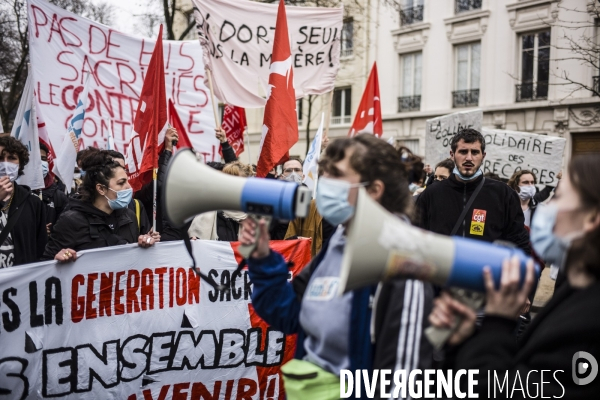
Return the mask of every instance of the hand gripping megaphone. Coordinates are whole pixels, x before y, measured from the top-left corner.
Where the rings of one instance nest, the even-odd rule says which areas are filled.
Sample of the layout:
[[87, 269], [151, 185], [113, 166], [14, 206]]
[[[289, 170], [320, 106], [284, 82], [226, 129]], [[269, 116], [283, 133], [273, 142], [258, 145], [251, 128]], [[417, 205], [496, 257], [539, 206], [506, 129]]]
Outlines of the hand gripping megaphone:
[[[379, 204], [371, 199], [364, 188], [359, 188], [355, 214], [349, 224], [345, 249], [343, 254], [339, 294], [394, 277], [403, 277], [428, 281], [441, 286], [462, 288], [478, 292], [486, 292], [483, 277], [483, 266], [489, 266], [497, 287], [500, 281], [502, 263], [505, 259], [518, 256], [521, 266], [521, 284], [524, 280], [526, 264], [529, 258], [520, 249], [504, 247], [472, 239], [435, 234], [415, 227], [391, 214]], [[536, 283], [540, 273], [539, 266], [535, 265]]]
[[[223, 210], [242, 211], [251, 214], [286, 220], [307, 216], [311, 199], [311, 191], [307, 188], [294, 183], [277, 180], [235, 177], [218, 171], [204, 164], [192, 150], [179, 150], [169, 164], [167, 171], [162, 195], [164, 212], [169, 222], [176, 228], [180, 228], [198, 214], [211, 211]], [[240, 246], [239, 251], [246, 259], [250, 254], [254, 246]]]

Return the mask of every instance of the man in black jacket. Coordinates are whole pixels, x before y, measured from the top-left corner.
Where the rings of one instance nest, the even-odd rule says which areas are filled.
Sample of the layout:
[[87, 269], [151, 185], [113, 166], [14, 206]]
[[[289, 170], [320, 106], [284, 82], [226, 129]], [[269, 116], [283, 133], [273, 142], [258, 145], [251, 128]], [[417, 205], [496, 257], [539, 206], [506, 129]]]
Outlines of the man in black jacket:
[[[41, 259], [47, 241], [45, 207], [40, 198], [32, 194], [29, 187], [20, 185], [15, 182], [18, 176], [22, 175], [25, 166], [29, 160], [29, 154], [27, 148], [19, 141], [13, 137], [3, 136], [0, 140], [0, 262], [0, 268], [10, 267], [23, 264], [35, 262]], [[5, 227], [12, 225], [12, 228], [5, 232]]]
[[48, 157], [49, 149], [42, 143], [40, 143], [40, 153], [41, 157], [45, 188], [34, 191], [35, 194], [39, 195], [46, 207], [46, 226], [48, 234], [50, 234], [54, 226], [67, 206], [68, 204], [68, 196], [62, 191], [61, 191], [54, 179], [54, 174], [49, 170], [48, 161]]
[[[480, 167], [485, 157], [485, 142], [483, 137], [478, 131], [471, 129], [463, 129], [452, 138], [450, 154], [456, 165], [455, 169], [449, 178], [427, 188], [418, 199], [417, 206], [420, 227], [439, 234], [460, 236], [490, 242], [498, 240], [510, 242], [530, 254], [528, 234], [524, 227], [524, 218], [517, 193], [504, 183], [484, 178]], [[483, 184], [480, 191], [467, 211], [463, 220], [458, 222], [461, 213], [480, 184]], [[458, 223], [458, 229], [453, 231]]]

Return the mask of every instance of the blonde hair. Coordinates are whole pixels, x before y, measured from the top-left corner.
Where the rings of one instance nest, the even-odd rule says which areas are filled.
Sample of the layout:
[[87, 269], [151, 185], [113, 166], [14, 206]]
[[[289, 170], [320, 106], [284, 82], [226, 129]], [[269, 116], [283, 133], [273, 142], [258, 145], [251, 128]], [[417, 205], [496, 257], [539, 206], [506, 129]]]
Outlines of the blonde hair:
[[251, 166], [243, 163], [239, 161], [236, 161], [229, 163], [224, 166], [222, 172], [231, 175], [235, 176], [246, 177], [253, 176], [253, 171]]

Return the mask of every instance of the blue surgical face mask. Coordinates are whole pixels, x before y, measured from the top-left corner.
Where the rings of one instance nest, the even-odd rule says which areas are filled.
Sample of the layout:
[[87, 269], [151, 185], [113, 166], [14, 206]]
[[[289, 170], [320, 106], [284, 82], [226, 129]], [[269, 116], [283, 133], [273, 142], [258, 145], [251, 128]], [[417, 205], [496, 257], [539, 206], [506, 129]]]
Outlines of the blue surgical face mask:
[[367, 183], [351, 184], [343, 180], [321, 177], [318, 181], [316, 200], [317, 210], [325, 220], [334, 226], [347, 222], [353, 216], [355, 209], [348, 201], [349, 192], [352, 187], [365, 186]]
[[131, 201], [133, 193], [133, 189], [125, 189], [118, 191], [114, 190], [110, 188], [108, 189], [113, 191], [117, 194], [117, 198], [113, 200], [105, 196], [108, 202], [109, 207], [113, 210], [123, 209], [127, 207]]
[[525, 185], [519, 187], [519, 192], [518, 194], [521, 200], [524, 201], [531, 199], [536, 194], [536, 190], [535, 186], [531, 185]]
[[80, 176], [82, 180], [84, 176], [85, 176], [86, 172], [87, 171], [81, 170], [80, 171]]
[[467, 177], [462, 175], [459, 171], [457, 167], [454, 167], [453, 173], [458, 176], [461, 180], [466, 181], [471, 181], [477, 178], [483, 174], [483, 173], [480, 167], [472, 176]]
[[48, 174], [49, 170], [49, 166], [47, 161], [43, 161], [42, 159], [41, 163], [43, 175], [43, 176], [45, 179]]
[[14, 182], [18, 177], [19, 168], [19, 164], [17, 164], [10, 162], [0, 162], [0, 177], [7, 176], [9, 177], [10, 181]]
[[563, 268], [566, 260], [566, 256], [573, 240], [582, 235], [584, 232], [575, 232], [570, 234], [566, 237], [559, 237], [554, 232], [558, 210], [556, 206], [552, 204], [540, 204], [535, 213], [531, 225], [531, 242], [534, 250], [543, 260], [556, 266]]

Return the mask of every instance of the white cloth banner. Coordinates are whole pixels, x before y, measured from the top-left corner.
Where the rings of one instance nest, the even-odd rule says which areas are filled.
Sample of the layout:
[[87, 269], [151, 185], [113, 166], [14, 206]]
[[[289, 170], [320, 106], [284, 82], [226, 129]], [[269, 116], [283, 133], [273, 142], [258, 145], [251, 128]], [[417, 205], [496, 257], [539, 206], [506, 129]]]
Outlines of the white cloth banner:
[[[245, 108], [257, 108], [264, 107], [269, 90], [268, 83], [278, 3], [269, 4], [246, 0], [193, 0], [200, 42], [204, 52], [204, 61], [213, 73], [215, 95], [223, 102]], [[294, 70], [294, 85], [296, 97], [301, 98], [310, 94], [323, 94], [333, 89], [340, 62], [340, 42], [342, 29], [343, 9], [286, 6], [286, 10]]]
[[482, 167], [484, 173], [491, 172], [497, 174], [502, 178], [509, 179], [515, 171], [524, 170], [530, 170], [536, 175], [538, 185], [556, 186], [558, 182], [557, 175], [562, 169], [564, 151], [567, 139], [559, 137], [514, 131], [483, 128], [482, 132], [486, 145], [486, 155]]
[[479, 109], [477, 110], [458, 112], [427, 120], [426, 122], [425, 147], [425, 160], [433, 166], [445, 159], [450, 157], [450, 153], [451, 149], [450, 144], [454, 135], [461, 129], [466, 128], [471, 128], [481, 132], [482, 127], [483, 111]]
[[[36, 399], [41, 398], [123, 400], [169, 399], [285, 399], [278, 367], [293, 356], [296, 335], [288, 336], [267, 326], [254, 312], [250, 302], [252, 288], [246, 271], [234, 272], [241, 258], [233, 249], [236, 244], [214, 241], [194, 241], [194, 254], [204, 273], [231, 290], [219, 291], [197, 277], [190, 267], [191, 261], [182, 242], [160, 243], [148, 250], [130, 245], [87, 251], [74, 263], [58, 265], [53, 261], [0, 270], [1, 311], [2, 315], [0, 357], [0, 397], [11, 399]], [[271, 242], [287, 259], [293, 254], [297, 266], [291, 272], [295, 276], [310, 259], [310, 240]]]
[[[114, 134], [115, 149], [124, 154], [129, 141], [145, 70], [149, 62], [156, 39], [144, 39], [127, 35], [57, 7], [44, 0], [28, 0], [30, 50], [31, 63], [39, 105], [43, 112], [54, 149], [59, 149], [68, 123], [72, 115], [87, 72], [91, 73], [88, 101], [80, 144], [80, 150], [86, 146], [105, 148], [108, 134], [108, 119]], [[195, 41], [164, 41], [164, 48], [166, 89], [167, 97], [173, 100], [192, 143], [207, 161], [219, 160], [219, 143], [214, 134], [214, 119], [208, 90], [203, 83], [205, 74], [200, 45]]]
[[304, 184], [312, 191], [314, 199], [316, 196], [316, 186], [318, 178], [318, 162], [320, 157], [323, 131], [324, 114], [323, 112], [320, 124], [316, 134], [312, 142], [303, 165]]
[[33, 79], [30, 73], [27, 78], [23, 92], [11, 132], [11, 135], [20, 141], [28, 149], [30, 158], [28, 163], [24, 168], [24, 174], [17, 179], [18, 184], [26, 185], [33, 189], [41, 189], [45, 187], [41, 163], [41, 158], [39, 146], [38, 130], [36, 114]]

